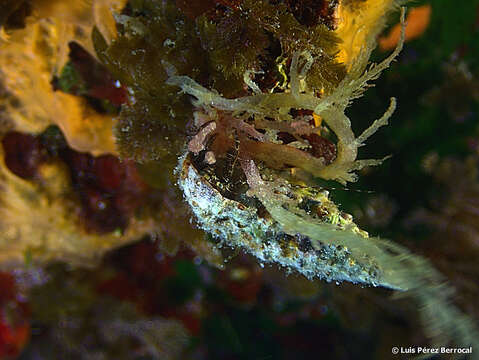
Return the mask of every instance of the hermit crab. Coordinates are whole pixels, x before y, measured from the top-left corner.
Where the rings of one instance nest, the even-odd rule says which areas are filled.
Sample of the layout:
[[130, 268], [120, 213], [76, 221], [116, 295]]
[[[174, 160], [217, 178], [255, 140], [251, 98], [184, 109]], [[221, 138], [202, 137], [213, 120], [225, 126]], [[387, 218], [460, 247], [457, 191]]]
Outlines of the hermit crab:
[[[351, 100], [360, 96], [371, 80], [376, 79], [383, 70], [388, 67], [401, 50], [402, 40], [392, 54], [379, 64], [375, 64], [366, 69], [369, 56], [363, 55], [335, 90], [325, 97], [319, 97], [305, 86], [304, 81], [315, 60], [308, 51], [296, 52], [291, 61], [289, 76], [289, 88], [282, 92], [264, 92], [250, 79], [250, 72], [244, 75], [245, 82], [252, 91], [252, 95], [234, 99], [226, 99], [213, 90], [208, 90], [188, 77], [171, 74], [167, 84], [179, 86], [186, 93], [194, 97], [196, 135], [188, 142], [186, 154], [182, 156], [178, 168], [179, 184], [201, 227], [232, 247], [243, 247], [263, 262], [275, 262], [310, 278], [317, 277], [339, 281], [345, 280], [362, 283], [404, 289], [405, 285], [391, 278], [380, 261], [382, 249], [354, 224], [351, 216], [340, 211], [329, 198], [326, 190], [311, 185], [315, 177], [345, 183], [356, 180], [355, 171], [367, 166], [380, 164], [384, 160], [357, 160], [357, 149], [382, 126], [386, 125], [396, 106], [394, 97], [386, 112], [359, 136], [354, 136], [349, 119], [344, 112]], [[337, 143], [318, 134], [326, 130]], [[318, 125], [318, 118], [328, 126], [323, 128]]]

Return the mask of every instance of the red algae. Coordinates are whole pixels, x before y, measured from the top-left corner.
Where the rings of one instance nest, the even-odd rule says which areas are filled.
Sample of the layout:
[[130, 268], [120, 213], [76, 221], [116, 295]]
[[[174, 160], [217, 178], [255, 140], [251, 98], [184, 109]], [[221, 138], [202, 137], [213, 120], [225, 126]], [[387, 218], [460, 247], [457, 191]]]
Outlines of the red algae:
[[81, 200], [83, 219], [88, 230], [99, 233], [107, 233], [117, 230], [125, 230], [129, 222], [129, 218], [133, 216], [135, 211], [140, 205], [145, 203], [148, 187], [141, 179], [134, 164], [129, 160], [122, 161], [111, 155], [96, 157], [86, 154], [78, 153], [69, 149], [63, 157], [71, 166], [71, 174], [74, 186]]
[[28, 306], [17, 299], [17, 290], [14, 277], [10, 273], [0, 272], [0, 287], [1, 291], [0, 296], [0, 358], [14, 358], [18, 356], [28, 340], [30, 335], [29, 312]]
[[36, 174], [39, 163], [42, 161], [43, 156], [42, 151], [42, 147], [39, 140], [34, 136], [14, 131], [5, 134], [2, 140], [2, 144], [5, 154], [5, 164], [11, 172], [20, 177], [26, 179], [33, 178]]
[[329, 29], [334, 29], [336, 21], [335, 16], [335, 10], [339, 3], [339, 0], [287, 0], [286, 2], [289, 8], [299, 23], [310, 27], [315, 26], [320, 22], [324, 23]]
[[304, 138], [306, 138], [311, 146], [311, 154], [315, 157], [319, 158], [323, 158], [325, 162], [325, 165], [331, 164], [335, 159], [337, 154], [337, 150], [335, 144], [329, 140], [316, 134], [313, 133], [308, 135], [303, 135]]
[[110, 101], [113, 105], [120, 105], [127, 102], [127, 95], [126, 88], [120, 84], [102, 64], [77, 43], [71, 42], [69, 45], [70, 52], [69, 57], [76, 71], [78, 71], [83, 81], [85, 81], [87, 88], [87, 94], [96, 99], [102, 99]]

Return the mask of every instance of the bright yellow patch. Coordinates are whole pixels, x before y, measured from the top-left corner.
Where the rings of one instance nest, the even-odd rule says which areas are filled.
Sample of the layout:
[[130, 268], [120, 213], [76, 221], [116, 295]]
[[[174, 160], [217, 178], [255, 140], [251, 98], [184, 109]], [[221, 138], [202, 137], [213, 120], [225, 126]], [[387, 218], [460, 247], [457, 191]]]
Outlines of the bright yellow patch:
[[317, 129], [318, 128], [316, 132], [319, 136], [321, 131], [320, 129], [320, 125], [321, 127], [322, 120], [321, 116], [320, 116], [313, 112], [314, 125]]
[[315, 127], [319, 127], [320, 126], [322, 122], [322, 118], [318, 115], [315, 113], [313, 113], [313, 116]]
[[363, 2], [355, 1], [349, 1], [344, 5], [344, 1], [339, 5], [337, 10], [338, 26], [335, 31], [337, 35], [343, 42], [339, 45], [339, 52], [337, 56], [338, 61], [345, 64], [349, 68], [364, 47], [370, 45], [370, 41], [375, 41], [375, 38], [384, 26], [385, 22], [386, 14], [393, 9], [397, 1], [393, 0], [367, 0]]

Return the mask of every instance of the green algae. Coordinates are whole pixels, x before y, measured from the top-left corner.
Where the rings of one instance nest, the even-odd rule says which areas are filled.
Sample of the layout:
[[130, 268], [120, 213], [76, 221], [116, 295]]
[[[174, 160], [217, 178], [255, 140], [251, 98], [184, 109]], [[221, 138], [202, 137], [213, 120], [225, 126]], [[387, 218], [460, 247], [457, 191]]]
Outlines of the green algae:
[[166, 5], [152, 1], [136, 2], [132, 5], [131, 16], [123, 15], [116, 16], [119, 23], [119, 37], [108, 45], [97, 30], [93, 32], [93, 40], [99, 58], [119, 81], [129, 89], [129, 104], [122, 109], [116, 131], [117, 140], [121, 154], [142, 162], [161, 159], [172, 168], [176, 158], [175, 153], [184, 142], [185, 129], [191, 112], [187, 99], [180, 98], [174, 89], [165, 84], [168, 68], [173, 67], [179, 71], [184, 71], [197, 79], [205, 67], [200, 63], [203, 56], [198, 40], [194, 34], [194, 28], [171, 3]]

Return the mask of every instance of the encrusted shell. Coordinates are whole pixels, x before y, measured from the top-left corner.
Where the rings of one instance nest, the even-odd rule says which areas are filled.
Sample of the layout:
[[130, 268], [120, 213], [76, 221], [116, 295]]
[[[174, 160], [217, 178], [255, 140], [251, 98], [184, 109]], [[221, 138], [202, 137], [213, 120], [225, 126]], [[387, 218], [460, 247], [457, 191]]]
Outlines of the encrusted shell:
[[324, 244], [320, 249], [312, 247], [309, 238], [298, 233], [294, 236], [290, 236], [283, 231], [280, 224], [267, 215], [259, 216], [257, 208], [245, 206], [244, 204], [226, 198], [207, 181], [197, 170], [187, 155], [181, 157], [178, 169], [179, 177], [178, 184], [182, 190], [187, 201], [196, 217], [199, 227], [219, 239], [221, 244], [225, 244], [233, 248], [242, 248], [256, 257], [262, 263], [276, 263], [286, 268], [290, 271], [297, 271], [310, 279], [319, 278], [328, 281], [346, 281], [394, 288], [392, 284], [385, 283], [377, 266], [372, 259], [364, 259], [358, 261], [352, 257], [350, 251], [342, 246], [328, 245]]

